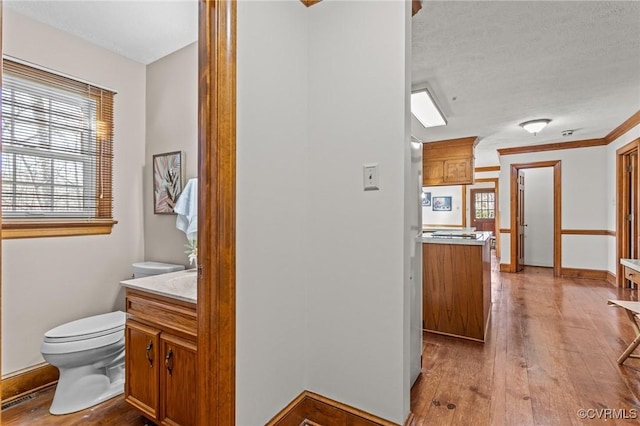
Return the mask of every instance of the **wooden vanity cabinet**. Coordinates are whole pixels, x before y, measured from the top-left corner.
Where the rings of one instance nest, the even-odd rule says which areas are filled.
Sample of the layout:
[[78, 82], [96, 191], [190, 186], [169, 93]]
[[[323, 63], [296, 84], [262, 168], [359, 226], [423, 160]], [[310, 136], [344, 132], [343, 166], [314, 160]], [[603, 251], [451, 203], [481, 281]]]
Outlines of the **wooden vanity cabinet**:
[[474, 184], [474, 150], [478, 140], [477, 136], [465, 138], [426, 143], [423, 144], [423, 185], [428, 186]]
[[135, 407], [151, 420], [161, 425], [190, 426], [196, 424], [196, 372], [197, 358], [196, 335], [196, 311], [195, 304], [139, 291], [127, 289], [126, 304], [127, 309], [125, 367], [125, 398], [128, 403]]

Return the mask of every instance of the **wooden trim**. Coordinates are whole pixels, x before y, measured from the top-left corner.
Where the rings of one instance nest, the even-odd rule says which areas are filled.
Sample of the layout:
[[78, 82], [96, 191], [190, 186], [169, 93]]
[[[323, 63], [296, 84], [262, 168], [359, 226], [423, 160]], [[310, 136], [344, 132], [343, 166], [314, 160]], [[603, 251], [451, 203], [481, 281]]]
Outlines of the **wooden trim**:
[[506, 264], [500, 263], [499, 267], [499, 271], [502, 272], [512, 272], [512, 268], [511, 264]]
[[639, 110], [608, 134], [603, 138], [608, 142], [606, 143], [611, 143], [639, 124], [640, 124], [640, 110]]
[[415, 420], [415, 415], [414, 413], [410, 411], [408, 416], [405, 422], [404, 421], [404, 426], [413, 426], [413, 424]]
[[[0, 239], [0, 365], [2, 365], [2, 331], [2, 307], [3, 303], [2, 296], [2, 276], [4, 275], [2, 269], [2, 245]], [[0, 0], [0, 57], [3, 57], [3, 16], [3, 4]], [[3, 224], [1, 207], [0, 210], [0, 233], [2, 232]], [[2, 119], [1, 108], [0, 111], [0, 134], [2, 134]], [[0, 60], [0, 75], [3, 75], [3, 61]], [[0, 77], [0, 101], [2, 97], [2, 80]], [[2, 394], [4, 387], [0, 379], [0, 394]], [[0, 157], [2, 157], [2, 145], [0, 142]], [[0, 426], [2, 423], [1, 409], [0, 412]], [[1, 190], [0, 192], [0, 207], [1, 205]], [[0, 173], [0, 183], [2, 181]]]
[[6, 220], [2, 225], [2, 239], [38, 238], [45, 237], [79, 236], [86, 235], [102, 235], [111, 234], [113, 226], [119, 222], [112, 220], [78, 221], [47, 221], [22, 221]]
[[310, 7], [320, 2], [322, 0], [300, 0], [305, 6]]
[[606, 281], [613, 286], [616, 287], [617, 284], [616, 275], [608, 271], [607, 272], [607, 276]]
[[290, 403], [267, 423], [266, 426], [298, 426], [305, 424], [336, 425], [367, 426], [397, 426], [397, 424], [368, 413], [364, 411], [309, 391], [304, 391]]
[[562, 235], [601, 235], [608, 236], [612, 234], [610, 233], [616, 234], [612, 231], [606, 230], [598, 230], [576, 229], [562, 229], [561, 232]]
[[474, 181], [474, 185], [478, 183], [494, 183], [494, 186], [497, 190], [498, 188], [498, 184], [499, 178], [476, 178]]
[[[623, 267], [620, 263], [620, 259], [625, 255], [625, 251], [624, 247], [626, 238], [628, 238], [624, 228], [624, 213], [627, 209], [628, 200], [624, 198], [625, 183], [623, 167], [624, 165], [624, 156], [629, 153], [635, 150], [640, 153], [640, 137], [636, 139], [616, 150], [616, 200], [618, 200], [616, 207], [616, 269], [617, 287], [625, 287]], [[634, 210], [637, 210], [640, 206], [634, 206]]]
[[500, 228], [498, 232], [501, 233], [510, 233], [512, 232], [511, 228]]
[[599, 270], [576, 268], [561, 268], [561, 277], [570, 278], [593, 279], [603, 280], [607, 280], [608, 271], [604, 270]]
[[493, 166], [477, 167], [475, 168], [475, 172], [485, 172], [500, 171], [500, 167], [499, 165], [497, 166]]
[[467, 190], [467, 185], [462, 185], [461, 188], [462, 203], [461, 207], [462, 211], [462, 227], [465, 228], [467, 227], [467, 213], [466, 208], [467, 208], [466, 204]]
[[218, 426], [235, 424], [235, 332], [236, 328], [235, 273], [236, 232], [235, 228], [236, 206], [236, 55], [237, 2], [233, 0], [199, 0], [199, 86], [198, 173], [200, 181], [198, 214], [200, 218], [198, 230], [199, 261], [198, 270], [197, 345], [197, 425]]
[[533, 153], [546, 151], [559, 150], [594, 147], [606, 145], [609, 143], [603, 138], [598, 138], [594, 139], [582, 140], [576, 141], [544, 144], [509, 148], [498, 149], [497, 151], [499, 155], [510, 155], [526, 153]]
[[57, 383], [59, 376], [59, 370], [55, 367], [47, 363], [43, 363], [20, 371], [7, 377], [2, 377], [2, 386], [1, 399], [3, 403], [11, 401], [53, 385]]
[[428, 145], [432, 143], [445, 143], [449, 145], [467, 145], [471, 143], [474, 148], [479, 142], [478, 136], [471, 136], [469, 137], [458, 138], [452, 139], [433, 141], [423, 141], [423, 144]]
[[561, 220], [562, 216], [561, 211], [561, 160], [546, 161], [527, 163], [511, 164], [510, 191], [510, 219], [511, 237], [510, 246], [511, 264], [514, 273], [517, 268], [517, 257], [518, 231], [516, 226], [514, 226], [517, 222], [517, 207], [518, 189], [517, 185], [518, 171], [522, 169], [552, 167], [554, 175], [553, 181], [554, 201], [554, 276], [558, 277], [561, 276], [561, 246], [562, 242], [561, 231]]
[[465, 226], [462, 224], [423, 224], [423, 228], [460, 228]]
[[412, 0], [412, 16], [415, 16], [422, 8], [422, 0]]

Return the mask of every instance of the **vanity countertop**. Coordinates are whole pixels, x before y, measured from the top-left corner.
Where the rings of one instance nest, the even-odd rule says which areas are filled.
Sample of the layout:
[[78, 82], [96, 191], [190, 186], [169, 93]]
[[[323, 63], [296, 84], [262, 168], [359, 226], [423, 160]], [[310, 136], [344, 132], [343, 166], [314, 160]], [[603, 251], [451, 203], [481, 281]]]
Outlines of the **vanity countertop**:
[[181, 271], [121, 281], [121, 285], [128, 288], [143, 291], [192, 303], [197, 303], [197, 273], [195, 268]]
[[625, 259], [623, 258], [619, 260], [621, 264], [636, 271], [640, 272], [640, 259]]

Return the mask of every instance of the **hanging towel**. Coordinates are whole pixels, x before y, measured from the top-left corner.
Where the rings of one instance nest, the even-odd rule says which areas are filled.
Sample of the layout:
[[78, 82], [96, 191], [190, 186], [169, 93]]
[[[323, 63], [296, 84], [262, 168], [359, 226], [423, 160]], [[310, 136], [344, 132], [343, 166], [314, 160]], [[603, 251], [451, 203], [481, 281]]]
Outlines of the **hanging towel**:
[[198, 189], [197, 178], [192, 178], [187, 183], [174, 207], [174, 212], [177, 213], [176, 225], [177, 229], [182, 230], [186, 235], [188, 240], [195, 240], [197, 237], [197, 231], [198, 227], [197, 223], [198, 201]]

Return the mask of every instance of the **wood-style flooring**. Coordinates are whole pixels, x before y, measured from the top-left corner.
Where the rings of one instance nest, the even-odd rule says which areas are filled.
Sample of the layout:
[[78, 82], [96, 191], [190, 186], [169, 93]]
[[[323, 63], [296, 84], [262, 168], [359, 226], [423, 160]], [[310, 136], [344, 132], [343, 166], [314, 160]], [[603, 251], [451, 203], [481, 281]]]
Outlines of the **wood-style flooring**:
[[[485, 344], [428, 333], [424, 334], [423, 372], [411, 391], [412, 426], [458, 425], [462, 426], [503, 425], [540, 425], [547, 426], [640, 424], [640, 420], [620, 418], [640, 416], [640, 359], [629, 359], [620, 367], [615, 361], [635, 336], [623, 310], [606, 305], [608, 298], [638, 300], [637, 290], [616, 289], [604, 281], [554, 278], [551, 269], [527, 267], [523, 273], [516, 274], [492, 272], [492, 315], [488, 340]], [[40, 393], [33, 399], [2, 411], [3, 426], [26, 425], [126, 425], [141, 426], [146, 424], [146, 420], [126, 404], [122, 395], [96, 407], [66, 416], [50, 416], [47, 411], [53, 395], [53, 388]], [[578, 415], [582, 408], [591, 417], [583, 420]]]
[[2, 426], [25, 426], [29, 425], [74, 426], [100, 425], [107, 426], [144, 426], [153, 424], [140, 415], [139, 412], [126, 403], [123, 394], [98, 405], [79, 412], [61, 416], [52, 416], [48, 411], [52, 401], [55, 388], [51, 387], [35, 394], [34, 398], [2, 410]]
[[640, 424], [640, 359], [629, 359], [620, 367], [615, 361], [636, 336], [623, 309], [607, 306], [607, 299], [638, 300], [637, 290], [616, 289], [605, 281], [595, 280], [554, 278], [550, 268], [526, 267], [524, 272], [516, 274], [492, 272], [492, 310], [489, 337], [485, 344], [429, 333], [424, 333], [422, 374], [411, 391], [412, 426], [465, 425], [542, 425], [547, 426]]

